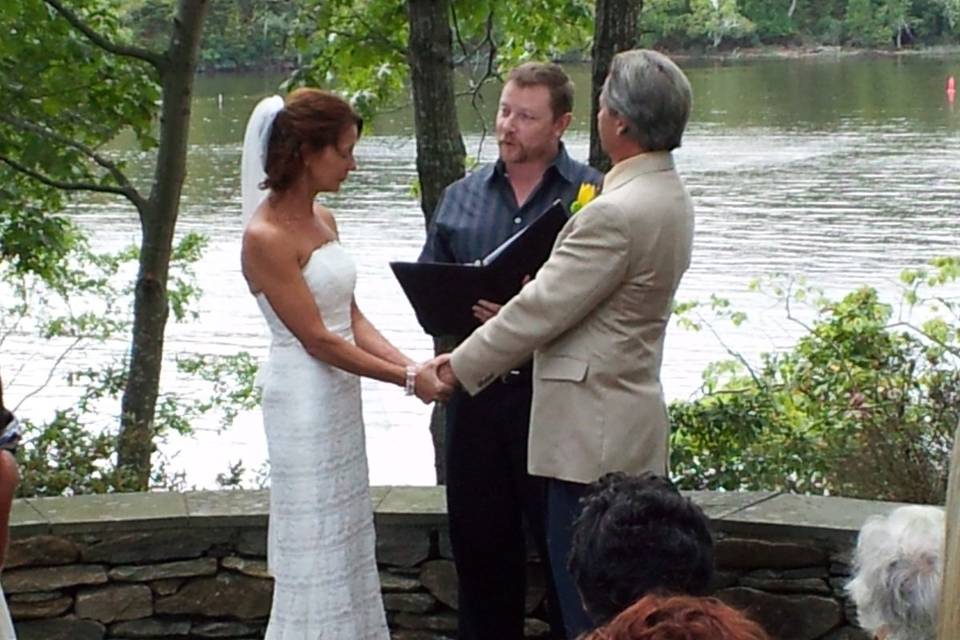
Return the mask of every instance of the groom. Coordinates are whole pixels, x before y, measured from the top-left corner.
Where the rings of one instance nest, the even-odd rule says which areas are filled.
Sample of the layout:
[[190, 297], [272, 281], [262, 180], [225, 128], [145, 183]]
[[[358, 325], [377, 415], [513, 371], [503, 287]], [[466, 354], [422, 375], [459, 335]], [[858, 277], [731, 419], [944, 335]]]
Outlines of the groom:
[[578, 503], [588, 484], [609, 471], [666, 473], [669, 428], [659, 375], [665, 331], [677, 286], [690, 261], [693, 231], [693, 206], [675, 169], [670, 151], [679, 146], [690, 112], [692, 91], [684, 74], [669, 58], [650, 50], [634, 50], [615, 55], [601, 95], [598, 125], [601, 143], [615, 165], [604, 178], [602, 194], [572, 217], [560, 234], [552, 254], [532, 282], [450, 354], [438, 357], [425, 371], [475, 394], [534, 353], [534, 386], [528, 461], [530, 473], [548, 478], [548, 546], [567, 636], [572, 639], [591, 626], [566, 566], [573, 522], [579, 512]]

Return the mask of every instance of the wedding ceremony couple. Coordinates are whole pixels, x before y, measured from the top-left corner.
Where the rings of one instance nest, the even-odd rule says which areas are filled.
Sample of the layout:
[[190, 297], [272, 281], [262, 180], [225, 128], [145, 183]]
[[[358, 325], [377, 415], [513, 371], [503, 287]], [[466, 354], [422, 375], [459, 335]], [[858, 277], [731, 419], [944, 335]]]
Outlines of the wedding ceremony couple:
[[248, 121], [242, 159], [243, 213], [242, 272], [272, 332], [269, 355], [259, 375], [271, 473], [268, 565], [275, 582], [267, 639], [389, 638], [377, 569], [361, 405], [361, 376], [399, 385], [425, 402], [447, 402], [446, 433], [450, 537], [458, 578], [459, 638], [522, 639], [526, 561], [524, 521], [549, 569], [548, 600], [553, 638], [574, 638], [594, 628], [567, 567], [573, 524], [587, 486], [609, 471], [666, 473], [669, 429], [659, 372], [673, 297], [691, 258], [694, 209], [670, 155], [680, 145], [691, 107], [691, 88], [682, 71], [664, 55], [644, 49], [616, 54], [601, 93], [597, 121], [601, 144], [614, 166], [605, 176], [568, 156], [561, 139], [572, 118], [573, 87], [560, 66], [528, 62], [508, 74], [495, 119], [499, 159], [449, 186], [435, 211], [420, 261], [469, 263], [485, 255], [559, 199], [569, 207], [583, 184], [602, 185], [599, 195], [567, 220], [546, 263], [505, 306], [479, 299], [472, 311], [481, 325], [451, 352], [419, 365], [392, 345], [363, 314], [354, 300], [355, 266], [339, 240], [335, 216], [314, 200], [320, 192], [335, 192], [357, 166], [353, 155], [364, 123], [347, 102], [326, 91], [305, 89], [261, 100]]

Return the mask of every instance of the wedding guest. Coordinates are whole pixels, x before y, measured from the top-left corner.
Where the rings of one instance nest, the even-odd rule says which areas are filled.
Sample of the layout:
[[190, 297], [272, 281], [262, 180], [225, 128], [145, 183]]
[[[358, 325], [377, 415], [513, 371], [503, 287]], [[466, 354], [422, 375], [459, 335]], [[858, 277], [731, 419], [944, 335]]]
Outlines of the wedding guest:
[[[12, 505], [19, 479], [19, 471], [14, 455], [20, 434], [17, 421], [13, 413], [6, 408], [3, 399], [2, 381], [0, 381], [0, 570], [2, 570], [9, 539], [9, 524]], [[15, 634], [5, 598], [0, 596], [0, 640], [15, 640]]]
[[607, 474], [591, 485], [581, 502], [583, 511], [575, 522], [569, 568], [579, 590], [585, 609], [596, 625], [605, 624], [647, 593], [665, 593], [699, 595], [707, 593], [713, 574], [713, 543], [707, 518], [699, 507], [681, 495], [668, 478], [647, 472], [637, 477], [618, 472]]
[[660, 596], [652, 595], [645, 597], [629, 607], [608, 624], [585, 636], [581, 640], [768, 640], [768, 636], [762, 628], [743, 614], [714, 598], [707, 598], [687, 596]]
[[943, 550], [945, 531], [944, 513], [939, 507], [913, 505], [897, 508], [886, 516], [873, 516], [860, 530], [854, 558], [855, 575], [846, 588], [856, 606], [860, 626], [880, 640], [931, 640], [935, 637], [937, 614], [943, 571]]

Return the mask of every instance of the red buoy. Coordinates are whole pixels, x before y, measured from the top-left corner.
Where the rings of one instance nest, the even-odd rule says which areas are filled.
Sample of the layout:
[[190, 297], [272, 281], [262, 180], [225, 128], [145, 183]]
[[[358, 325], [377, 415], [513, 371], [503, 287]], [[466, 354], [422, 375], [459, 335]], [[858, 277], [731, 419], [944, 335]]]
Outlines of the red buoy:
[[946, 92], [948, 99], [948, 101], [953, 102], [955, 98], [956, 94], [956, 84], [954, 76], [950, 75], [947, 79], [946, 88]]

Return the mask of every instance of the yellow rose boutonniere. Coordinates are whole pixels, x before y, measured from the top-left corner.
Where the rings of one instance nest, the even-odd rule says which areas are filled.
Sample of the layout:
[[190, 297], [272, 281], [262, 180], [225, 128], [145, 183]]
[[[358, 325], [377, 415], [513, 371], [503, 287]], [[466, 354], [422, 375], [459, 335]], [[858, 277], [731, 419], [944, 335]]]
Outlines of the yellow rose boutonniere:
[[576, 200], [572, 203], [570, 208], [571, 214], [575, 214], [596, 197], [597, 193], [597, 188], [594, 184], [588, 183], [581, 183]]

